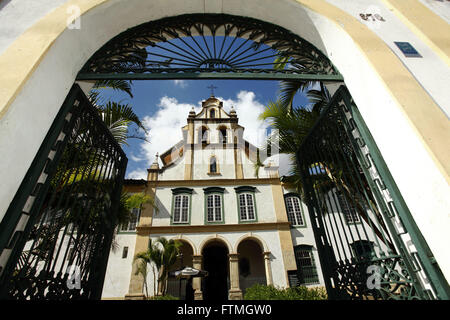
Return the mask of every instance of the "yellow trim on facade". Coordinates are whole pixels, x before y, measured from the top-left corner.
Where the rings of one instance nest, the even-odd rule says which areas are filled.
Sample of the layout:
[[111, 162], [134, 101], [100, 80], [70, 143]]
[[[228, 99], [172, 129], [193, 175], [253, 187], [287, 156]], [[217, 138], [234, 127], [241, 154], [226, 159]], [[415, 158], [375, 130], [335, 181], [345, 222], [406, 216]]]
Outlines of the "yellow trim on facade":
[[281, 230], [290, 231], [290, 222], [267, 222], [265, 223], [256, 223], [234, 224], [201, 225], [183, 225], [177, 226], [173, 225], [155, 226], [148, 224], [140, 224], [136, 229], [138, 234], [142, 236], [153, 234], [178, 234], [201, 233], [209, 233], [232, 232], [252, 231], [271, 230]]
[[450, 67], [450, 25], [442, 18], [427, 7], [417, 0], [382, 0], [388, 8], [390, 10], [411, 30], [423, 41]]
[[27, 81], [36, 69], [51, 47], [56, 40], [67, 28], [67, 20], [68, 16], [67, 11], [71, 6], [76, 6], [80, 8], [80, 17], [92, 9], [110, 0], [70, 0], [55, 9], [41, 19], [29, 28], [14, 41], [0, 56], [0, 96], [0, 119], [4, 116], [11, 104], [20, 92]]
[[274, 185], [281, 185], [279, 178], [253, 178], [251, 179], [210, 179], [188, 180], [168, 180], [152, 181], [148, 181], [148, 186], [169, 187], [175, 187], [184, 186], [188, 187], [201, 186], [228, 186], [251, 185], [265, 185], [269, 184]]
[[[446, 180], [450, 183], [450, 149], [447, 144], [450, 139], [450, 126], [447, 118], [437, 105], [381, 39], [355, 18], [324, 0], [295, 0], [301, 5], [329, 19], [346, 32], [361, 49], [368, 61], [379, 76], [388, 90], [398, 103], [399, 109], [404, 113], [420, 139]], [[79, 6], [81, 16], [98, 6], [111, 0], [71, 0], [58, 7], [37, 22], [14, 41], [0, 56], [0, 118], [4, 116], [6, 112], [23, 87], [26, 82], [38, 66], [56, 39], [67, 29], [67, 8], [73, 5]], [[421, 28], [426, 28], [422, 32], [430, 38], [430, 32], [437, 32], [429, 29], [431, 20], [427, 18], [425, 23], [419, 23], [417, 19], [413, 19], [414, 24]], [[442, 47], [440, 42], [431, 37], [438, 47]], [[396, 0], [395, 4], [399, 4], [400, 0]], [[447, 52], [445, 47], [443, 52]]]
[[[136, 261], [133, 261], [132, 271], [130, 280], [129, 289], [126, 299], [132, 299], [137, 297], [141, 297], [143, 293], [143, 277], [140, 273], [136, 273], [138, 265]], [[140, 252], [145, 252], [148, 248], [148, 236], [144, 235], [138, 233], [136, 238], [135, 247], [135, 255]]]
[[123, 191], [130, 193], [135, 193], [144, 192], [146, 190], [147, 186], [144, 184], [142, 185], [124, 185], [123, 187]]
[[285, 205], [284, 195], [281, 183], [276, 185], [275, 184], [271, 186], [274, 208], [276, 216], [278, 222], [288, 222]]

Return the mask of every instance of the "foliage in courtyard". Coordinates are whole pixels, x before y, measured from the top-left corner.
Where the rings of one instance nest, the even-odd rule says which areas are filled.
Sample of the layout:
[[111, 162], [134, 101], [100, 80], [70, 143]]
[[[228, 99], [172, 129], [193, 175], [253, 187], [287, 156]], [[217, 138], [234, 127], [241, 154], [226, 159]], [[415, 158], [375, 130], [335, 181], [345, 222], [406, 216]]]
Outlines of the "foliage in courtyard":
[[[97, 109], [101, 118], [114, 138], [120, 145], [127, 144], [127, 139], [135, 138], [147, 141], [143, 136], [139, 134], [139, 130], [147, 132], [139, 118], [134, 112], [130, 105], [105, 99], [103, 94], [106, 89], [110, 89], [128, 94], [132, 99], [132, 81], [122, 80], [100, 80], [95, 83], [88, 96], [90, 101]], [[118, 217], [115, 224], [120, 225], [128, 223], [131, 217], [131, 211], [134, 207], [143, 209], [143, 204], [148, 204], [155, 208], [154, 198], [140, 193], [131, 195], [126, 193], [122, 193], [120, 199]], [[137, 128], [134, 134], [129, 134], [129, 127], [134, 124]], [[118, 246], [113, 238], [113, 250]], [[97, 165], [103, 165], [97, 161]]]
[[[376, 205], [371, 206], [377, 218], [375, 222], [367, 215], [364, 200], [364, 195], [352, 182], [354, 178], [345, 163], [344, 159], [356, 159], [353, 148], [345, 137], [338, 137], [344, 144], [339, 150], [335, 150], [335, 146], [324, 140], [315, 147], [334, 151], [335, 155], [332, 159], [323, 156], [305, 163], [299, 152], [303, 144], [331, 101], [331, 96], [327, 88], [322, 82], [312, 81], [298, 81], [289, 80], [280, 82], [280, 90], [278, 99], [274, 102], [269, 102], [259, 119], [268, 121], [271, 127], [277, 130], [277, 135], [272, 135], [268, 137], [265, 148], [269, 156], [271, 146], [278, 145], [278, 153], [289, 155], [291, 168], [289, 176], [283, 178], [284, 184], [292, 186], [304, 199], [304, 187], [302, 181], [302, 168], [306, 166], [310, 172], [314, 172], [311, 176], [313, 189], [317, 191], [320, 203], [326, 203], [322, 197], [333, 189], [340, 191], [348, 204], [352, 202], [359, 217], [372, 226], [376, 234], [387, 232], [387, 228], [383, 222], [379, 211]], [[306, 93], [310, 103], [308, 105], [294, 107], [293, 103], [294, 97], [300, 91]], [[370, 188], [362, 172], [358, 178], [363, 185], [364, 190]], [[255, 167], [256, 176], [259, 168], [264, 166], [264, 158]], [[366, 194], [370, 203], [376, 203], [370, 192]], [[380, 239], [387, 245], [393, 249], [391, 241]]]
[[131, 210], [134, 208], [139, 208], [144, 211], [146, 205], [149, 205], [157, 210], [155, 203], [154, 198], [144, 193], [139, 193], [129, 194], [131, 193], [122, 192], [119, 206], [118, 221], [118, 225], [120, 225], [128, 223], [131, 217]]
[[137, 253], [134, 259], [136, 265], [136, 269], [135, 273], [136, 275], [140, 274], [143, 278], [143, 287], [144, 293], [148, 298], [148, 287], [147, 283], [148, 265], [151, 266], [153, 274], [153, 291], [158, 296], [167, 296], [167, 288], [168, 274], [171, 267], [176, 263], [179, 250], [182, 245], [181, 241], [172, 239], [168, 240], [164, 237], [160, 237], [154, 242], [150, 238], [148, 248], [146, 251]]
[[293, 287], [287, 288], [279, 288], [269, 285], [271, 286], [256, 284], [251, 287], [247, 288], [244, 296], [244, 300], [327, 300], [327, 295], [325, 289], [321, 287], [308, 288], [304, 286]]

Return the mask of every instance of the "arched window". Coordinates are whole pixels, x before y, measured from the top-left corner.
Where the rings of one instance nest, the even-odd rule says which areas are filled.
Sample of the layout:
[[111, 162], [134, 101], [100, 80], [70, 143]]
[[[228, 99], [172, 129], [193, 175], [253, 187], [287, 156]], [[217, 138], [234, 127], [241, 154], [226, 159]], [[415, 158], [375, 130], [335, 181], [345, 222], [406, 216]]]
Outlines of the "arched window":
[[239, 222], [248, 222], [257, 221], [256, 209], [255, 202], [255, 192], [256, 188], [251, 186], [243, 186], [234, 188], [236, 191], [238, 199], [237, 198], [238, 203], [239, 217]]
[[215, 109], [211, 109], [210, 112], [210, 118], [215, 118]]
[[344, 215], [345, 219], [348, 224], [357, 223], [361, 222], [360, 221], [359, 216], [356, 210], [354, 203], [350, 202], [344, 195], [342, 192], [337, 192], [337, 197], [341, 210]]
[[217, 160], [215, 156], [214, 156], [210, 158], [209, 173], [217, 173]]
[[219, 187], [209, 187], [203, 189], [205, 194], [205, 198], [206, 202], [205, 211], [206, 223], [224, 223], [223, 210], [223, 194], [226, 189]]
[[302, 210], [302, 205], [299, 197], [295, 194], [286, 194], [285, 197], [285, 201], [288, 219], [290, 223], [294, 226], [306, 226]]
[[219, 143], [221, 143], [226, 144], [227, 142], [227, 129], [222, 127], [223, 128], [219, 128]]
[[189, 188], [176, 188], [172, 190], [173, 198], [172, 211], [172, 215], [171, 224], [188, 224], [190, 220], [191, 202], [191, 198], [193, 190]]

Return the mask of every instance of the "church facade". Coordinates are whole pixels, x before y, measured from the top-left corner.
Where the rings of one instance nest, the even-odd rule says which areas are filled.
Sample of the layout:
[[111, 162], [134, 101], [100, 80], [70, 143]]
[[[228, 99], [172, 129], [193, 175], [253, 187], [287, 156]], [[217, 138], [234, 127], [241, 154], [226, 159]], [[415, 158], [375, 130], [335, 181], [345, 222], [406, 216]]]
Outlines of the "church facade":
[[[117, 236], [117, 249], [111, 250], [102, 298], [135, 298], [143, 295], [143, 277], [135, 274], [133, 266], [134, 254], [145, 251], [149, 239], [155, 240], [159, 237], [182, 240], [181, 256], [171, 270], [188, 266], [207, 271], [209, 275], [204, 278], [194, 277], [190, 283], [169, 278], [168, 293], [182, 298], [209, 299], [242, 299], [246, 289], [256, 283], [285, 287], [294, 285], [321, 286], [323, 281], [312, 229], [306, 207], [298, 195], [283, 184], [278, 174], [278, 168], [271, 159], [256, 172], [254, 167], [260, 150], [243, 138], [244, 128], [240, 125], [235, 111], [226, 112], [221, 101], [212, 96], [202, 103], [202, 110], [197, 115], [194, 110], [189, 113], [186, 126], [182, 128], [183, 138], [174, 146], [160, 155], [161, 168], [157, 160], [149, 167], [147, 180], [126, 180], [125, 189], [129, 193], [143, 192], [155, 198], [156, 207], [144, 206], [142, 210], [134, 209], [135, 218], [126, 226], [121, 227]], [[150, 270], [147, 278], [149, 295], [154, 295], [153, 274]]]

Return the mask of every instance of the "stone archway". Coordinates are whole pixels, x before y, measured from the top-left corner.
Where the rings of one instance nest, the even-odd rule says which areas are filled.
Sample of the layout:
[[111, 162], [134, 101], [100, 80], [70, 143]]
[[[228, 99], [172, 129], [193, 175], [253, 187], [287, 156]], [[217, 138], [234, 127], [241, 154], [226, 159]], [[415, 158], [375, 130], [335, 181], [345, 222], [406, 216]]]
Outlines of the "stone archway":
[[267, 285], [266, 272], [266, 268], [264, 260], [265, 256], [263, 249], [258, 242], [250, 238], [242, 240], [239, 244], [237, 250], [239, 262], [239, 280], [240, 288], [243, 294], [245, 294], [246, 289], [256, 284], [260, 284]]
[[[193, 278], [185, 279], [173, 277], [169, 277], [168, 282], [167, 293], [173, 296], [178, 297], [182, 300], [190, 301], [194, 300]], [[182, 239], [177, 240], [183, 243], [180, 249], [179, 255], [175, 264], [170, 268], [169, 273], [174, 271], [181, 270], [186, 267], [193, 267], [194, 253], [194, 249], [191, 244], [187, 240]]]
[[[92, 0], [88, 1], [72, 1], [68, 4], [60, 7], [42, 20], [1, 56], [0, 65], [7, 77], [0, 78], [0, 86], [5, 94], [0, 99], [1, 114], [0, 150], [6, 150], [5, 154], [12, 154], [2, 160], [0, 171], [5, 173], [4, 179], [8, 183], [0, 192], [0, 216], [13, 197], [44, 136], [78, 71], [88, 58], [106, 41], [126, 29], [147, 21], [183, 13], [210, 12], [236, 14], [265, 20], [284, 27], [300, 35], [328, 54], [343, 75], [373, 135], [386, 159], [406, 200], [431, 247], [438, 261], [446, 261], [448, 256], [445, 244], [448, 238], [443, 222], [447, 213], [448, 201], [433, 201], [436, 197], [436, 190], [447, 190], [448, 166], [444, 163], [449, 149], [445, 148], [449, 133], [438, 130], [445, 127], [447, 119], [440, 114], [431, 99], [383, 43], [366, 28], [362, 28], [353, 18], [324, 1], [280, 1], [275, 4], [269, 1], [248, 1], [245, 7], [216, 1], [180, 4], [174, 1], [124, 1]], [[78, 4], [85, 28], [76, 31], [67, 29], [67, 6]], [[31, 37], [36, 30], [49, 30], [36, 43]], [[410, 183], [410, 172], [425, 182], [419, 184]], [[125, 13], [128, 19], [115, 19]], [[22, 67], [18, 70], [2, 68], [8, 65], [12, 68]], [[446, 267], [443, 271], [448, 275], [450, 270]], [[427, 117], [423, 117], [423, 110], [427, 110]], [[349, 63], [348, 55], [355, 59]], [[42, 92], [50, 93], [43, 98]], [[423, 216], [422, 212], [433, 212]]]

